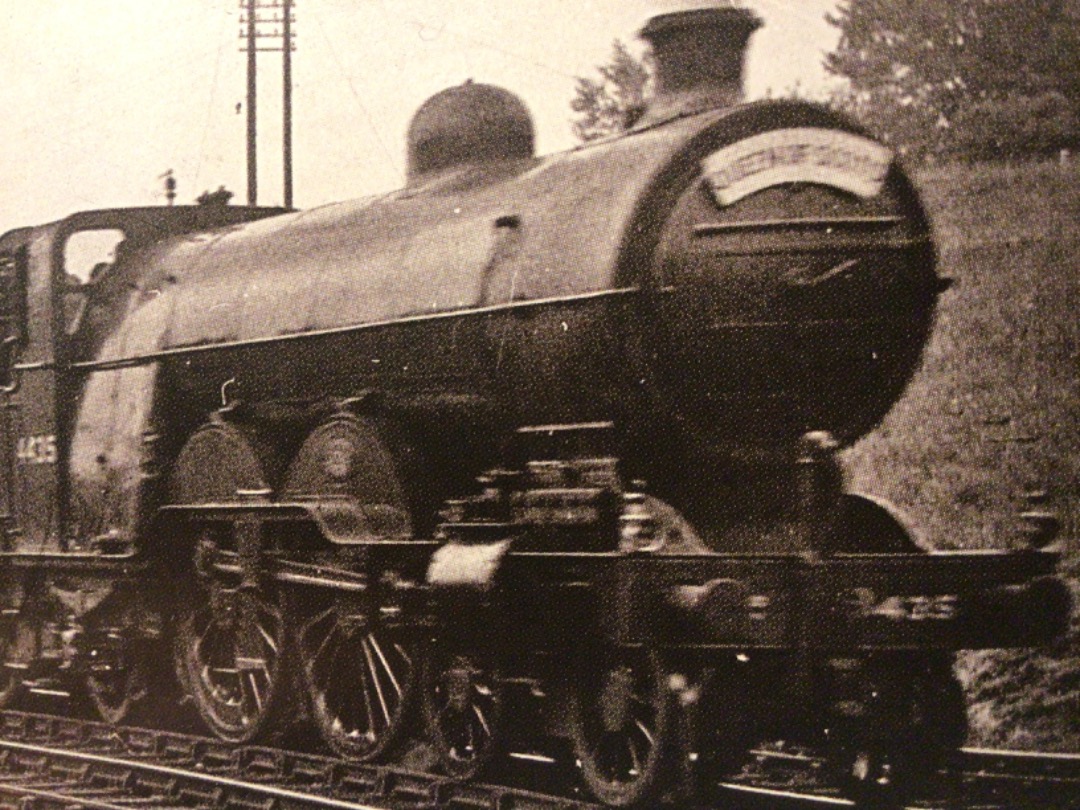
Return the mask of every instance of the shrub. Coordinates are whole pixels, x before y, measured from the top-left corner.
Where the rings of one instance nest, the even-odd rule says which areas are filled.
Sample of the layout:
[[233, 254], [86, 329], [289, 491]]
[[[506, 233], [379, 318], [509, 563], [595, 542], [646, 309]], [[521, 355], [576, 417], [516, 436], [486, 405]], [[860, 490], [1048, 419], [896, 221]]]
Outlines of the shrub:
[[1038, 95], [1011, 94], [1002, 98], [973, 103], [958, 113], [951, 124], [947, 148], [950, 153], [972, 159], [1011, 159], [1019, 157], [1047, 154], [1075, 142], [1080, 134], [1076, 116], [1067, 98], [1059, 92], [1046, 92]]

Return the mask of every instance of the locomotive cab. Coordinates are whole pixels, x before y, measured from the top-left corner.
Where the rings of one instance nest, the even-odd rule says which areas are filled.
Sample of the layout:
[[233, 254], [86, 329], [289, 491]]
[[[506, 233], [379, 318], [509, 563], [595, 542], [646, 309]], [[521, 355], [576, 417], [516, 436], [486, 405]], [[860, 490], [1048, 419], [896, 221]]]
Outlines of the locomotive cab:
[[[97, 538], [132, 534], [129, 528], [101, 524], [100, 514], [86, 513], [80, 485], [89, 469], [96, 480], [128, 462], [126, 458], [111, 459], [117, 423], [126, 421], [129, 414], [115, 411], [116, 400], [110, 392], [101, 398], [103, 388], [111, 389], [115, 379], [103, 386], [107, 374], [87, 374], [103, 344], [113, 336], [132, 300], [147, 283], [148, 262], [137, 254], [186, 233], [265, 216], [279, 211], [234, 209], [214, 210], [202, 206], [161, 209], [124, 209], [82, 212], [48, 226], [11, 231], [0, 240], [4, 326], [3, 359], [6, 378], [4, 417], [10, 421], [3, 451], [13, 455], [1, 464], [7, 475], [7, 543], [11, 551], [74, 551], [87, 549]], [[93, 451], [85, 450], [72, 459], [72, 445], [80, 431], [97, 430], [99, 443]], [[83, 470], [78, 467], [92, 451], [93, 458]], [[86, 408], [97, 410], [94, 419], [86, 419]], [[96, 404], [86, 402], [88, 389], [92, 398], [99, 392]], [[146, 429], [146, 425], [129, 425], [135, 433]], [[129, 396], [146, 395], [142, 389]]]

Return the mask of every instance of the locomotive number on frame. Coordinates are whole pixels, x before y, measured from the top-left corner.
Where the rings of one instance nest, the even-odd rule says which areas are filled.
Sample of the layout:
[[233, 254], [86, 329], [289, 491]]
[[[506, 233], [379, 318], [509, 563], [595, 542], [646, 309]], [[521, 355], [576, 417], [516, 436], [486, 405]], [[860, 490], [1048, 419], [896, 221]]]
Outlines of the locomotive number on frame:
[[51, 434], [21, 437], [17, 440], [16, 455], [19, 462], [25, 464], [55, 464], [58, 459], [56, 440], [55, 436]]
[[890, 595], [883, 598], [876, 596], [871, 590], [859, 588], [853, 595], [860, 615], [866, 617], [880, 617], [895, 621], [948, 621], [957, 618], [960, 598], [954, 594], [922, 595]]

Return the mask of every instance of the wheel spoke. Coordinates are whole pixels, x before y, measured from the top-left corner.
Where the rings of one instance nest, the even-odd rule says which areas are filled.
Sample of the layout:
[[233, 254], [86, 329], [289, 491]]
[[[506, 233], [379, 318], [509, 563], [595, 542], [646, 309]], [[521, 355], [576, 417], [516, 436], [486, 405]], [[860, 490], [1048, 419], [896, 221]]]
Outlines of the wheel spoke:
[[265, 628], [261, 623], [257, 623], [257, 627], [259, 632], [266, 644], [272, 651], [274, 654], [278, 654], [278, 647], [270, 633]]
[[336, 623], [331, 629], [319, 651], [328, 653], [324, 658], [326, 665], [326, 673], [334, 680], [334, 674], [338, 669], [340, 665], [341, 654], [345, 648], [345, 640], [339, 626]]
[[472, 710], [486, 737], [490, 738], [492, 735], [491, 729], [481, 707], [474, 703], [472, 706]]
[[388, 727], [391, 723], [391, 716], [376, 669], [371, 649], [368, 640], [370, 636], [361, 640], [361, 645], [366, 662], [369, 679], [375, 689], [381, 709]]
[[304, 624], [299, 634], [301, 645], [301, 649], [309, 649], [308, 640], [310, 635], [314, 632], [315, 628], [335, 613], [335, 609], [332, 607], [323, 611], [312, 618]]
[[201, 658], [201, 647], [206, 641], [207, 637], [215, 627], [212, 617], [208, 617], [204, 628], [201, 633], [197, 633], [194, 652], [195, 655]]
[[263, 707], [263, 700], [257, 681], [256, 675], [254, 671], [248, 671], [247, 676], [251, 689], [251, 694], [255, 701], [258, 712], [262, 713]]
[[233, 693], [233, 704], [241, 713], [241, 721], [247, 724], [247, 717], [244, 713], [245, 703], [251, 704], [246, 695], [249, 685], [246, 673], [240, 670], [236, 662], [237, 652], [235, 644], [230, 651], [231, 666], [222, 670], [234, 682]]
[[362, 667], [360, 673], [360, 691], [363, 696], [365, 711], [368, 721], [368, 729], [374, 732], [375, 726], [375, 720], [374, 711], [371, 699], [371, 691], [367, 683], [367, 676]]
[[403, 693], [403, 690], [392, 668], [386, 658], [382, 650], [374, 633], [369, 633], [368, 639], [373, 649], [381, 663], [395, 691], [400, 699]]
[[335, 635], [333, 627], [323, 638], [314, 654], [309, 657], [306, 662], [309, 667], [313, 670], [317, 666], [328, 646], [332, 638]]
[[634, 723], [636, 727], [647, 741], [650, 746], [656, 745], [652, 734], [647, 726], [639, 719], [635, 719]]
[[334, 675], [339, 670], [336, 666], [341, 647], [341, 642], [337, 624], [333, 623], [327, 630], [325, 635], [322, 639], [315, 654], [304, 656], [303, 666], [306, 676], [312, 687], [313, 691], [324, 693], [329, 701], [331, 689], [341, 681]]

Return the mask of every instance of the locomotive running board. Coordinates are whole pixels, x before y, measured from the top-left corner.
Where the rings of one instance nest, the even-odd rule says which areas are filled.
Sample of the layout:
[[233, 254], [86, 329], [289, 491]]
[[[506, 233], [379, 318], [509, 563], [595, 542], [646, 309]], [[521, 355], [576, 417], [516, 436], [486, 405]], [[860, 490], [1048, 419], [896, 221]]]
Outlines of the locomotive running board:
[[157, 513], [166, 520], [171, 517], [193, 522], [208, 522], [231, 523], [250, 520], [263, 523], [302, 522], [313, 523], [327, 540], [337, 545], [385, 544], [389, 542], [414, 542], [405, 537], [388, 537], [372, 533], [368, 527], [376, 516], [371, 510], [386, 508], [381, 505], [364, 505], [350, 497], [289, 502], [235, 502], [164, 506]]
[[0, 567], [7, 565], [22, 568], [61, 569], [69, 573], [75, 572], [92, 574], [106, 572], [112, 575], [133, 575], [146, 571], [147, 563], [137, 552], [130, 551], [120, 554], [100, 554], [80, 552], [0, 552]]

